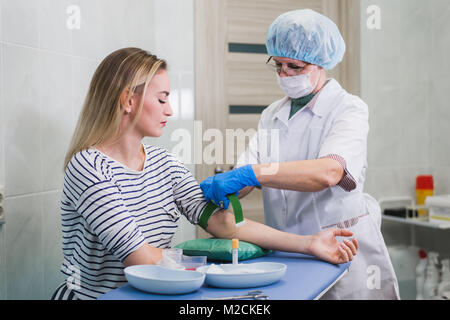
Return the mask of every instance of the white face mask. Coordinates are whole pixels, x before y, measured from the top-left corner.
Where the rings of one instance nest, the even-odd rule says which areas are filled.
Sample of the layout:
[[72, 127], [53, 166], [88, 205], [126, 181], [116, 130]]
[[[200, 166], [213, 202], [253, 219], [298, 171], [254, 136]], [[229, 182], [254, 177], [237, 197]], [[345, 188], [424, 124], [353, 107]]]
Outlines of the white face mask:
[[307, 74], [301, 74], [296, 76], [280, 77], [277, 73], [277, 78], [279, 85], [284, 92], [287, 96], [293, 99], [304, 97], [312, 93], [317, 85], [319, 78], [318, 77], [314, 86], [312, 86], [310, 80], [311, 76], [311, 72]]

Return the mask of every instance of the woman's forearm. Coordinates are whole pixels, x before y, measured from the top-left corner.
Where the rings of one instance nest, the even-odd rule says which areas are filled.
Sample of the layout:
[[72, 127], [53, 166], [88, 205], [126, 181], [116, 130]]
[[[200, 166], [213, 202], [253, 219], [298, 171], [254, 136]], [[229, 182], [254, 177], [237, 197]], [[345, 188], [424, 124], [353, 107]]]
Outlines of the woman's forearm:
[[320, 191], [337, 184], [343, 178], [344, 170], [337, 160], [327, 158], [287, 162], [271, 164], [258, 164], [252, 166], [256, 177], [261, 186], [279, 189], [307, 192], [315, 192]]
[[223, 210], [214, 214], [209, 221], [207, 231], [217, 238], [228, 239], [237, 238], [243, 241], [255, 244], [263, 248], [288, 252], [295, 252], [299, 253], [310, 254], [311, 236], [301, 236], [280, 231], [263, 224], [247, 219], [245, 219], [245, 223], [241, 227], [236, 227], [235, 224], [234, 215], [227, 211]]
[[304, 236], [283, 232], [252, 220], [245, 219], [245, 224], [236, 229], [237, 238], [243, 241], [253, 243], [263, 248], [273, 250], [310, 254], [310, 247], [312, 239], [310, 236]]

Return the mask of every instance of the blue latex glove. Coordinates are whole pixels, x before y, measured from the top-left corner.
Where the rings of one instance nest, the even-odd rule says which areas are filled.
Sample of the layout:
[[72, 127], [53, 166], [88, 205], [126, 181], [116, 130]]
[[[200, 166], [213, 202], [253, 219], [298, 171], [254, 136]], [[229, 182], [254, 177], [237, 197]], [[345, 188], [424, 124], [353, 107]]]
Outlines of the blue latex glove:
[[240, 190], [247, 186], [254, 186], [261, 187], [257, 180], [251, 165], [247, 165], [236, 169], [209, 177], [203, 181], [200, 185], [207, 202], [211, 200], [217, 205], [221, 205], [221, 201], [224, 209], [227, 209], [229, 205], [229, 201], [226, 196], [229, 194], [236, 194], [237, 196]]

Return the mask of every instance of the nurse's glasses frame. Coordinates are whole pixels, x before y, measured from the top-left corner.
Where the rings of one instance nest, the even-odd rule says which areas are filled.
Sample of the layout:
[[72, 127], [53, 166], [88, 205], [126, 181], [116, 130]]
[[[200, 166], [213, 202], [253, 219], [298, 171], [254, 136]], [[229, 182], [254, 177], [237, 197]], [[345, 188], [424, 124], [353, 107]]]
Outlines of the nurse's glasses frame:
[[280, 74], [282, 70], [284, 70], [285, 73], [290, 76], [295, 76], [301, 74], [301, 72], [305, 69], [308, 64], [307, 63], [305, 67], [298, 66], [292, 63], [288, 63], [288, 65], [284, 68], [283, 68], [281, 63], [277, 63], [274, 59], [272, 63], [271, 61], [273, 57], [274, 56], [270, 56], [266, 62], [266, 66], [271, 70]]

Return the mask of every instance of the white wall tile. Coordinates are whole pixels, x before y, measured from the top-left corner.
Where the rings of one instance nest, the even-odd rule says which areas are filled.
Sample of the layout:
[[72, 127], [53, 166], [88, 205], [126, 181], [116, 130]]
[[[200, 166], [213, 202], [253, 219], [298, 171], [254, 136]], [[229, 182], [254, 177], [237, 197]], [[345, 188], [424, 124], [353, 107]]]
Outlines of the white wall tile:
[[438, 195], [449, 194], [450, 194], [450, 165], [446, 165], [448, 166], [435, 166], [432, 171], [434, 183], [434, 194]]
[[38, 24], [38, 9], [39, 1], [19, 0], [9, 1], [11, 0], [1, 0], [1, 7], [2, 7], [0, 20], [2, 32], [2, 40], [32, 47], [37, 47], [39, 41]]
[[[172, 15], [174, 12], [178, 12], [179, 8], [171, 8], [171, 11], [166, 12], [166, 19], [163, 26], [155, 26], [155, 1], [141, 0], [130, 1], [124, 0], [117, 1], [114, 10], [108, 10], [108, 20], [117, 22], [110, 24], [112, 29], [108, 31], [114, 36], [113, 41], [115, 46], [119, 47], [138, 47], [158, 55], [158, 52], [153, 52], [155, 47], [155, 35], [163, 31], [170, 24], [168, 14]], [[110, 0], [105, 0], [110, 8]], [[181, 22], [180, 23], [185, 29], [185, 24]], [[188, 18], [192, 18], [187, 12]], [[182, 3], [179, 1], [178, 6]]]
[[[1, 41], [5, 40], [3, 38], [3, 22], [2, 24], [0, 20], [0, 42]], [[0, 19], [2, 18], [3, 5], [3, 1], [5, 0], [0, 0]]]
[[7, 222], [4, 226], [5, 230], [6, 246], [7, 286], [7, 299], [42, 299], [43, 295], [44, 282], [44, 278], [42, 242], [42, 198], [40, 195], [30, 196], [11, 197], [5, 199], [5, 212], [7, 215]]
[[[407, 177], [429, 171], [432, 165], [448, 166], [450, 157], [447, 124], [450, 116], [444, 92], [450, 92], [450, 83], [446, 75], [436, 81], [434, 69], [442, 69], [442, 65], [432, 58], [446, 51], [437, 49], [432, 44], [432, 38], [446, 30], [444, 25], [450, 28], [450, 24], [443, 19], [434, 18], [432, 12], [444, 8], [444, 3], [433, 2], [434, 6], [430, 3], [418, 0], [406, 1], [361, 1], [362, 16], [366, 16], [366, 7], [373, 4], [381, 6], [382, 30], [368, 30], [363, 19], [362, 38], [362, 98], [368, 103], [370, 110], [370, 129], [368, 141], [368, 156], [369, 168], [367, 174], [367, 189], [377, 194], [394, 193], [398, 194], [409, 191], [402, 184], [409, 183], [413, 185], [414, 181], [408, 182]], [[394, 177], [392, 184], [388, 185], [388, 176]], [[437, 36], [439, 45], [446, 41]], [[439, 21], [440, 27], [436, 28], [434, 20]]]
[[[379, 167], [388, 167], [394, 165], [400, 165], [401, 155], [401, 143], [400, 136], [403, 120], [399, 115], [401, 103], [398, 93], [400, 86], [400, 72], [398, 60], [401, 45], [400, 40], [400, 31], [398, 27], [398, 15], [395, 9], [396, 5], [392, 2], [380, 0], [376, 1], [361, 1], [362, 24], [361, 35], [361, 98], [369, 105], [369, 121], [370, 129], [368, 139], [368, 160], [370, 168]], [[366, 10], [371, 5], [378, 5], [381, 10], [381, 30], [369, 30], [366, 25], [367, 15]]]
[[105, 44], [107, 41], [106, 37], [107, 35], [106, 30], [108, 23], [103, 15], [107, 8], [102, 7], [102, 1], [95, 1], [79, 0], [72, 3], [79, 6], [81, 15], [80, 29], [76, 29], [72, 30], [72, 54], [78, 56], [99, 60], [108, 54]]
[[[429, 44], [431, 39], [431, 27], [432, 21], [428, 3], [421, 0], [408, 0], [406, 1], [399, 1], [398, 16], [399, 18], [395, 26], [399, 31], [400, 36], [399, 40], [400, 49], [399, 51], [398, 62], [402, 78], [408, 81], [415, 81], [420, 82], [425, 80], [428, 81], [430, 64], [423, 61], [424, 57], [431, 55]], [[409, 86], [410, 90], [413, 87]]]
[[428, 85], [428, 79], [410, 81], [410, 79], [405, 78], [402, 85], [397, 92], [400, 103], [398, 116], [396, 118], [396, 125], [399, 129], [399, 163], [403, 166], [429, 166], [429, 162], [431, 149], [430, 140], [430, 109]]
[[167, 60], [169, 64], [170, 69], [175, 71], [193, 71], [194, 55], [193, 47], [194, 39], [194, 22], [193, 18], [194, 12], [194, 7], [193, 0], [185, 0], [181, 1], [175, 0], [155, 0], [154, 10], [155, 32], [155, 50], [157, 55]]
[[101, 60], [114, 50], [128, 46], [141, 47], [151, 51], [154, 42], [153, 11], [153, 1], [138, 0], [136, 1], [114, 0], [99, 0], [93, 1], [85, 0], [71, 1], [80, 7], [81, 11], [81, 29], [72, 31], [73, 43], [73, 54], [79, 56], [97, 60]]
[[[2, 72], [0, 75], [0, 184], [5, 186], [5, 158], [4, 141], [5, 141], [4, 137], [6, 130], [4, 115], [4, 109], [5, 111], [4, 102], [4, 94], [3, 81], [4, 75]], [[3, 49], [0, 43], [0, 70], [4, 70], [3, 53]]]
[[367, 181], [370, 182], [365, 185], [365, 191], [378, 200], [382, 197], [403, 196], [408, 196], [415, 197], [415, 177], [424, 172], [430, 172], [414, 168], [384, 167], [381, 168], [373, 167], [367, 170]]
[[61, 189], [63, 185], [63, 162], [76, 122], [73, 108], [72, 87], [72, 78], [71, 58], [67, 56], [55, 53], [47, 52], [39, 52], [39, 58], [40, 74], [39, 78], [41, 83], [46, 83], [41, 88], [39, 94], [41, 130], [41, 140], [42, 156], [44, 160], [42, 166], [43, 190], [48, 190]]
[[80, 113], [82, 109], [83, 104], [87, 94], [91, 79], [97, 67], [100, 63], [100, 61], [75, 57], [71, 58], [72, 94], [71, 93], [72, 98], [74, 121], [76, 122]]
[[442, 167], [450, 167], [450, 143], [448, 137], [450, 133], [449, 125], [450, 117], [449, 109], [450, 105], [448, 97], [450, 90], [450, 83], [448, 75], [450, 68], [450, 62], [448, 58], [448, 53], [450, 49], [450, 38], [447, 36], [450, 32], [450, 2], [438, 0], [432, 3], [436, 5], [430, 5], [431, 9], [432, 22], [431, 27], [432, 31], [430, 57], [432, 62], [430, 66], [431, 73], [430, 84], [431, 137], [432, 152], [431, 159], [432, 165]]
[[44, 287], [43, 298], [50, 298], [59, 284], [63, 282], [64, 278], [60, 270], [61, 264], [63, 260], [62, 246], [61, 217], [60, 209], [61, 191], [44, 193], [42, 196], [42, 205], [43, 205], [41, 230], [42, 234], [43, 269]]
[[72, 34], [74, 32], [67, 27], [67, 20], [71, 21], [71, 13], [67, 13], [67, 8], [74, 2], [70, 0], [35, 0], [33, 1], [39, 3], [38, 11], [39, 23], [39, 48], [67, 54], [72, 53]]
[[363, 100], [369, 105], [369, 124], [370, 128], [368, 138], [368, 161], [372, 167], [399, 165], [400, 153], [400, 133], [401, 129], [400, 120], [398, 116], [399, 104], [398, 94], [397, 96], [398, 88], [396, 85], [383, 84], [379, 82], [375, 82], [369, 87], [373, 89], [372, 94], [375, 93], [373, 99], [362, 96]]
[[6, 271], [6, 249], [5, 238], [4, 225], [0, 225], [0, 283], [2, 284], [0, 287], [0, 300], [5, 300], [7, 295], [7, 287], [6, 282], [7, 284]]
[[2, 70], [4, 94], [3, 100], [4, 106], [4, 120], [7, 125], [4, 129], [5, 165], [6, 169], [5, 176], [6, 195], [16, 195], [40, 191], [42, 187], [42, 161], [40, 137], [41, 132], [39, 102], [39, 91], [42, 84], [39, 81], [39, 72], [38, 51], [34, 49], [12, 45], [2, 44], [3, 63], [4, 67]]
[[431, 65], [433, 73], [436, 77], [435, 80], [439, 81], [444, 80], [445, 82], [448, 71], [450, 68], [450, 60], [445, 58], [448, 56], [448, 51], [450, 48], [450, 40], [448, 36], [450, 29], [450, 2], [446, 0], [436, 0], [428, 4], [431, 15], [431, 28], [432, 50], [430, 50], [429, 55], [433, 62]]
[[[431, 128], [431, 137], [430, 141], [431, 147], [431, 165], [441, 167], [450, 166], [450, 143], [449, 139], [450, 133], [449, 127], [450, 119], [450, 115], [448, 109], [449, 105], [448, 102], [444, 102], [440, 105], [439, 100], [447, 100], [443, 95], [443, 91], [439, 90], [439, 95], [442, 97], [434, 97], [432, 101], [434, 102], [433, 107], [431, 111], [432, 115], [430, 124]], [[446, 106], [448, 110], [443, 110]]]

